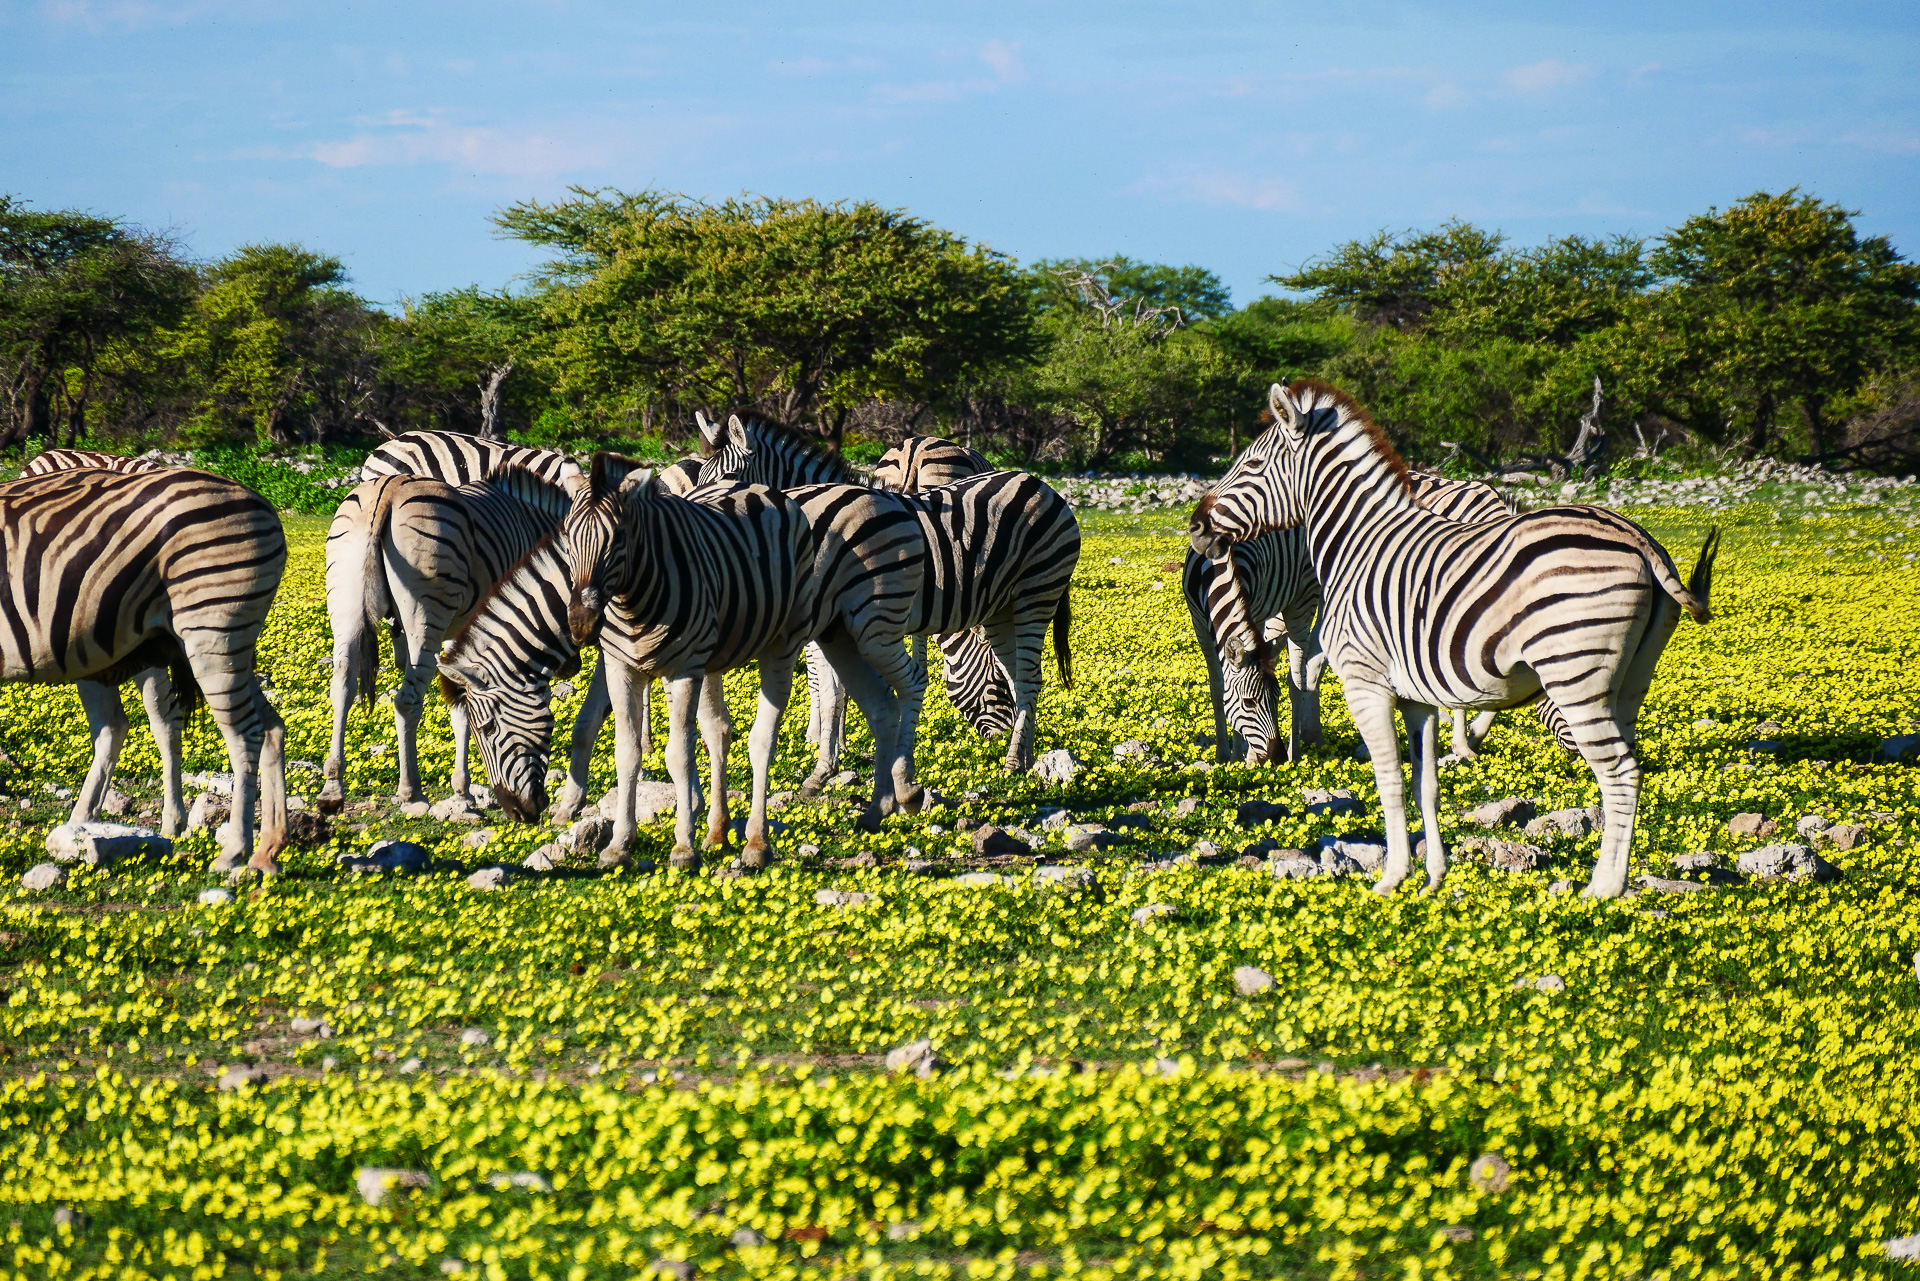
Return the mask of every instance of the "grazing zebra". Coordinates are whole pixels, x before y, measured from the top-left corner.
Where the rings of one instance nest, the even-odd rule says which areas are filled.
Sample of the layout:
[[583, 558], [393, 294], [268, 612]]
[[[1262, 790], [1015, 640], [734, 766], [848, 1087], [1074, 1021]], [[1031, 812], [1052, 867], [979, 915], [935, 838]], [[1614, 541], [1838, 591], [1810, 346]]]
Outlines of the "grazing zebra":
[[766, 836], [767, 777], [796, 662], [805, 640], [811, 599], [809, 524], [798, 506], [780, 492], [759, 486], [703, 487], [686, 498], [663, 491], [645, 470], [620, 477], [610, 455], [599, 454], [588, 475], [566, 482], [573, 501], [562, 528], [562, 547], [572, 572], [569, 629], [575, 645], [598, 638], [614, 710], [619, 802], [602, 864], [622, 863], [635, 829], [635, 784], [640, 766], [636, 732], [637, 692], [656, 675], [665, 680], [669, 702], [667, 761], [676, 789], [675, 845], [670, 861], [675, 868], [698, 868], [691, 830], [695, 765], [692, 733], [697, 715], [713, 770], [707, 845], [725, 849], [728, 832], [725, 767], [731, 732], [717, 688], [724, 671], [758, 660], [761, 698], [749, 739], [754, 782], [742, 861], [760, 867], [770, 859]]
[[1303, 525], [1324, 600], [1319, 632], [1372, 758], [1386, 827], [1388, 859], [1375, 891], [1389, 894], [1407, 875], [1411, 853], [1393, 710], [1402, 710], [1425, 828], [1428, 887], [1440, 885], [1447, 858], [1439, 831], [1435, 731], [1437, 707], [1502, 708], [1549, 695], [1602, 792], [1607, 828], [1587, 895], [1614, 897], [1624, 892], [1641, 776], [1633, 748], [1635, 722], [1658, 660], [1683, 610], [1705, 623], [1718, 531], [1710, 532], [1689, 582], [1683, 583], [1669, 556], [1645, 531], [1615, 513], [1589, 506], [1555, 506], [1493, 522], [1458, 524], [1417, 505], [1408, 472], [1381, 432], [1354, 402], [1331, 388], [1307, 381], [1269, 391], [1275, 423], [1244, 451], [1192, 514], [1192, 546], [1210, 559], [1269, 530]]
[[[399, 801], [422, 799], [415, 737], [442, 640], [469, 615], [490, 586], [558, 524], [566, 509], [564, 492], [532, 472], [509, 466], [497, 478], [460, 485], [408, 473], [387, 473], [361, 483], [344, 500], [330, 525], [326, 555], [327, 600], [334, 641], [332, 677], [332, 736], [317, 808], [337, 812], [345, 802], [343, 771], [347, 713], [356, 695], [369, 701], [376, 695], [379, 626], [390, 620], [395, 660], [403, 679], [394, 697]], [[467, 725], [458, 705], [452, 708], [455, 751], [452, 786], [457, 795], [469, 788]], [[595, 699], [590, 696], [581, 716], [591, 716]]]
[[[163, 803], [161, 834], [175, 838], [185, 831], [187, 814], [183, 795], [181, 756], [185, 714], [174, 694], [165, 665], [144, 669], [133, 676], [144, 706], [161, 764]], [[76, 689], [95, 733], [95, 750], [86, 780], [79, 790], [68, 822], [80, 823], [92, 820], [110, 786], [125, 732], [125, 719], [118, 689], [91, 681], [76, 681]], [[163, 470], [165, 465], [148, 458], [134, 458], [97, 451], [49, 448], [27, 463], [23, 477], [83, 469], [101, 469], [124, 474], [142, 474]]]
[[[711, 452], [700, 472], [701, 484], [728, 481], [787, 489], [816, 484], [864, 484], [844, 458], [814, 438], [783, 425], [731, 417], [724, 432], [703, 417], [698, 418], [701, 434]], [[939, 637], [950, 701], [985, 738], [1011, 731], [1014, 720], [1014, 700], [1008, 675], [999, 667], [992, 647], [977, 628]], [[990, 462], [976, 452], [941, 438], [912, 438], [883, 457], [875, 472], [875, 485], [888, 489], [921, 490], [992, 470]], [[812, 697], [808, 742], [823, 744], [822, 768], [804, 786], [813, 793], [837, 763], [844, 738], [845, 694], [827, 664], [815, 662], [809, 653], [809, 680]], [[913, 658], [925, 668], [925, 641], [916, 635]]]
[[22, 477], [80, 469], [101, 469], [127, 474], [148, 473], [165, 469], [167, 465], [150, 458], [122, 456], [100, 451], [56, 448], [45, 450], [30, 460], [22, 472]]
[[[1277, 684], [1271, 671], [1270, 644], [1284, 635], [1287, 639], [1290, 716], [1288, 759], [1298, 760], [1305, 746], [1325, 741], [1320, 721], [1319, 686], [1326, 661], [1312, 626], [1320, 606], [1320, 587], [1308, 557], [1303, 529], [1276, 530], [1234, 546], [1228, 560], [1208, 561], [1189, 548], [1183, 568], [1183, 589], [1208, 673], [1214, 715], [1216, 754], [1221, 761], [1241, 758], [1257, 764], [1273, 759], [1278, 751]], [[1498, 492], [1485, 484], [1414, 472], [1414, 499], [1419, 505], [1448, 519], [1469, 522], [1510, 518], [1515, 511]], [[1483, 711], [1470, 724], [1463, 709], [1453, 709], [1453, 753], [1472, 759], [1497, 714]], [[1537, 704], [1544, 719], [1549, 702]]]
[[481, 481], [506, 467], [519, 467], [555, 484], [582, 471], [576, 461], [562, 453], [447, 431], [410, 431], [388, 441], [370, 454], [360, 470], [363, 481], [386, 475], [429, 476], [455, 486]]
[[[263, 874], [276, 874], [286, 831], [284, 725], [255, 678], [256, 644], [283, 573], [287, 552], [280, 520], [264, 497], [225, 479], [187, 468], [130, 473], [91, 468], [39, 474], [0, 485], [0, 678], [51, 683], [89, 682], [108, 696], [85, 701], [97, 754], [110, 767], [128, 728], [113, 687], [156, 665], [169, 670], [172, 691], [186, 709], [204, 700], [225, 741], [234, 777], [232, 817], [219, 834], [223, 851], [215, 869], [232, 870], [242, 862]], [[256, 789], [261, 801], [261, 843], [254, 847], [252, 819]]]

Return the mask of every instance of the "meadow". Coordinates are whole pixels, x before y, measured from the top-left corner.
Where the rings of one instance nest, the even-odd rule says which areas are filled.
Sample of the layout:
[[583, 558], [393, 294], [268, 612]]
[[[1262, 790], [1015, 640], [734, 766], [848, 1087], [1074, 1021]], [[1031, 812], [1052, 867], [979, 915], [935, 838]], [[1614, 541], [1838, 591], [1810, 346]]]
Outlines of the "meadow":
[[[487, 893], [468, 886], [467, 868], [519, 861], [557, 831], [493, 821], [489, 840], [393, 809], [390, 708], [355, 710], [349, 737], [350, 808], [324, 844], [283, 854], [287, 876], [209, 906], [211, 835], [185, 837], [177, 860], [70, 871], [50, 892], [17, 888], [87, 767], [85, 723], [71, 689], [0, 685], [0, 1268], [15, 1278], [336, 1276], [536, 1278], [717, 1277], [1899, 1277], [1917, 1274], [1882, 1244], [1920, 1231], [1920, 765], [1881, 746], [1920, 729], [1920, 490], [1825, 485], [1628, 507], [1688, 568], [1710, 522], [1726, 531], [1709, 627], [1680, 626], [1639, 725], [1646, 782], [1632, 872], [1682, 880], [1675, 858], [1787, 841], [1805, 815], [1863, 827], [1831, 883], [1759, 878], [1596, 902], [1550, 888], [1587, 875], [1599, 836], [1527, 837], [1553, 859], [1536, 872], [1504, 872], [1463, 854], [1439, 895], [1372, 896], [1365, 878], [1276, 879], [1264, 853], [1378, 826], [1373, 781], [1330, 675], [1326, 748], [1290, 766], [1212, 765], [1204, 674], [1179, 589], [1183, 508], [1089, 515], [1074, 600], [1075, 687], [1048, 670], [1037, 747], [1070, 749], [1085, 766], [1064, 788], [1009, 776], [936, 692], [922, 726], [921, 778], [949, 803], [861, 835], [851, 786], [780, 808], [782, 861], [763, 875], [594, 874], [591, 855]], [[329, 723], [320, 517], [287, 516], [293, 554], [263, 648], [296, 761], [322, 760]], [[1592, 776], [1517, 712], [1500, 719], [1481, 757], [1442, 774], [1449, 839], [1478, 833], [1463, 812], [1492, 798], [1528, 797], [1540, 812], [1597, 803]], [[417, 878], [355, 876], [335, 862], [387, 836], [429, 844], [446, 865]], [[132, 694], [120, 790], [150, 802], [158, 767]], [[1023, 827], [1041, 857], [973, 858], [971, 827]], [[787, 719], [775, 786], [795, 787], [809, 761], [801, 707]], [[443, 713], [430, 712], [422, 765], [441, 796], [452, 756]], [[1111, 829], [1104, 846], [1070, 854], [1048, 806]], [[925, 1076], [885, 1070], [886, 1053], [923, 1037], [945, 1066]], [[190, 770], [226, 768], [210, 725], [190, 734]], [[1310, 813], [1304, 792], [1348, 789], [1360, 814]], [[1778, 823], [1774, 837], [1733, 836], [1728, 821], [1749, 812]], [[664, 860], [671, 833], [661, 819], [636, 853]], [[1280, 802], [1287, 816], [1241, 822], [1249, 799]], [[596, 793], [611, 785], [611, 730], [596, 761]], [[1264, 969], [1275, 984], [1243, 995], [1238, 968]], [[728, 689], [743, 726], [751, 685], [737, 674]], [[289, 790], [311, 797], [318, 773], [295, 765]], [[1087, 868], [1085, 878], [1037, 875], [1035, 863]]]

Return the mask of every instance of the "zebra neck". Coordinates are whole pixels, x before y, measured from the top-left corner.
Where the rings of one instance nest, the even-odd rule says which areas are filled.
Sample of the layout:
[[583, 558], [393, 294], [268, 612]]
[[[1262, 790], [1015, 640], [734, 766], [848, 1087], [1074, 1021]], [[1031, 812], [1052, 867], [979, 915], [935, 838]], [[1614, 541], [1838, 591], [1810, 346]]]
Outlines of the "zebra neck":
[[1350, 424], [1320, 445], [1307, 470], [1306, 519], [1308, 553], [1321, 584], [1334, 583], [1350, 555], [1377, 555], [1380, 545], [1378, 530], [1383, 522], [1393, 522], [1418, 513], [1403, 466], [1382, 454], [1372, 435], [1357, 424]]

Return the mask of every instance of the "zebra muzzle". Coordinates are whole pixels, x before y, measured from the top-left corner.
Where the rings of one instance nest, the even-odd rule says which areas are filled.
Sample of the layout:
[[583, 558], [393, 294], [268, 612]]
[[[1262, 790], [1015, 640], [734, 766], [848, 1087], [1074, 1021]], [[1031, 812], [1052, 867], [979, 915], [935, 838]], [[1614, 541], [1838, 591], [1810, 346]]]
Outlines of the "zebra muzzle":
[[577, 589], [570, 603], [567, 616], [570, 635], [575, 645], [586, 645], [593, 641], [601, 624], [604, 602], [601, 590], [590, 586]]

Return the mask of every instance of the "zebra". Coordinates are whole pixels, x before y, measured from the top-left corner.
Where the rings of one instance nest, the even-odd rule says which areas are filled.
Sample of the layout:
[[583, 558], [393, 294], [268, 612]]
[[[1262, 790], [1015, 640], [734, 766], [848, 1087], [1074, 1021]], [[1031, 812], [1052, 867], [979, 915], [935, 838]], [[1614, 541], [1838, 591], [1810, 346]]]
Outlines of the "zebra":
[[[0, 678], [52, 683], [87, 682], [106, 696], [84, 699], [95, 743], [95, 760], [110, 769], [128, 728], [114, 688], [134, 674], [159, 666], [168, 669], [171, 691], [187, 711], [204, 700], [225, 742], [235, 781], [231, 817], [221, 831], [216, 871], [234, 871], [242, 864], [267, 876], [280, 873], [276, 856], [286, 841], [285, 726], [256, 677], [257, 642], [283, 573], [288, 550], [279, 518], [265, 498], [236, 483], [198, 470], [172, 468], [138, 473], [86, 468], [28, 476], [0, 485]], [[261, 803], [261, 841], [255, 847], [252, 821], [256, 789]]]
[[667, 763], [677, 791], [673, 868], [692, 870], [701, 864], [692, 844], [695, 720], [707, 742], [713, 777], [706, 844], [724, 850], [728, 834], [725, 766], [732, 733], [718, 689], [724, 671], [758, 660], [761, 699], [748, 742], [755, 783], [741, 861], [748, 867], [764, 866], [771, 856], [766, 837], [767, 781], [781, 717], [790, 694], [794, 667], [808, 635], [812, 591], [810, 528], [798, 505], [779, 491], [760, 486], [701, 487], [685, 498], [664, 491], [644, 469], [621, 477], [608, 454], [596, 454], [590, 473], [565, 484], [573, 503], [562, 526], [561, 545], [571, 571], [568, 629], [576, 646], [598, 638], [614, 710], [619, 797], [612, 836], [600, 856], [603, 865], [623, 864], [635, 827], [635, 787], [639, 766], [636, 729], [637, 693], [656, 674], [665, 680], [669, 703]]
[[[489, 587], [559, 522], [567, 507], [564, 492], [534, 472], [507, 465], [493, 478], [455, 486], [446, 481], [404, 472], [384, 473], [362, 482], [344, 500], [330, 524], [326, 552], [327, 605], [334, 638], [332, 674], [332, 736], [316, 808], [335, 813], [344, 805], [345, 719], [355, 697], [373, 699], [378, 662], [377, 628], [390, 619], [395, 660], [403, 679], [394, 697], [399, 801], [422, 799], [415, 736], [441, 642], [471, 612]], [[468, 738], [464, 712], [452, 707], [455, 754], [451, 787], [457, 796], [469, 793]], [[582, 714], [598, 730], [592, 689]], [[560, 474], [578, 479], [579, 468], [566, 459]], [[569, 781], [584, 795], [584, 772]]]
[[1411, 852], [1393, 712], [1397, 703], [1404, 718], [1425, 831], [1428, 889], [1441, 884], [1447, 864], [1439, 829], [1435, 736], [1436, 707], [1512, 707], [1547, 693], [1601, 789], [1607, 827], [1587, 895], [1615, 897], [1624, 892], [1640, 784], [1633, 729], [1657, 662], [1683, 610], [1705, 624], [1719, 531], [1709, 532], [1689, 581], [1683, 583], [1666, 551], [1637, 525], [1598, 506], [1556, 506], [1481, 524], [1455, 524], [1416, 505], [1408, 469], [1364, 411], [1342, 392], [1305, 380], [1269, 389], [1274, 424], [1248, 447], [1196, 508], [1190, 523], [1192, 547], [1211, 559], [1271, 529], [1303, 526], [1324, 602], [1319, 632], [1372, 758], [1386, 829], [1388, 857], [1375, 891], [1390, 894], [1407, 876]]
[[408, 431], [388, 440], [370, 454], [359, 471], [362, 482], [386, 475], [429, 476], [455, 486], [479, 482], [508, 466], [519, 467], [555, 484], [582, 473], [578, 462], [562, 453], [449, 431]]
[[[1234, 546], [1229, 559], [1210, 561], [1188, 549], [1181, 582], [1209, 677], [1218, 760], [1239, 759], [1241, 745], [1250, 764], [1272, 760], [1278, 745], [1277, 688], [1269, 655], [1271, 643], [1284, 635], [1287, 641], [1290, 715], [1288, 759], [1299, 760], [1305, 747], [1325, 741], [1320, 719], [1319, 686], [1326, 662], [1312, 625], [1320, 607], [1320, 588], [1309, 559], [1303, 529], [1276, 530]], [[1448, 519], [1469, 522], [1509, 518], [1515, 510], [1495, 489], [1476, 481], [1458, 481], [1426, 473], [1413, 473], [1414, 497], [1417, 504]], [[1486, 710], [1469, 722], [1463, 709], [1453, 709], [1452, 754], [1465, 760], [1475, 756], [1497, 713]], [[1550, 702], [1536, 704], [1544, 718]]]
[[123, 456], [105, 452], [65, 448], [56, 448], [43, 451], [27, 463], [22, 472], [23, 477], [80, 469], [101, 469], [127, 474], [149, 473], [165, 469], [168, 465], [152, 458]]
[[[699, 414], [695, 417], [709, 455], [699, 474], [703, 484], [727, 480], [785, 489], [814, 484], [865, 484], [849, 463], [818, 440], [781, 424], [732, 416], [723, 430]], [[992, 646], [977, 628], [939, 637], [949, 699], [981, 736], [991, 738], [1011, 731], [1015, 720], [1011, 681], [997, 663]], [[911, 438], [882, 457], [873, 479], [879, 488], [921, 490], [992, 470], [991, 464], [979, 453], [942, 438]], [[812, 795], [837, 764], [844, 738], [845, 694], [828, 663], [816, 662], [810, 650], [808, 667], [811, 701], [808, 742], [825, 744], [821, 768], [802, 787]], [[914, 637], [914, 660], [925, 668], [925, 639]]]
[[[165, 665], [149, 667], [134, 675], [161, 763], [163, 805], [160, 829], [163, 835], [174, 838], [185, 832], [187, 815], [182, 782], [182, 741], [185, 713], [174, 693]], [[86, 779], [78, 793], [68, 821], [78, 824], [92, 820], [109, 788], [124, 736], [124, 714], [118, 689], [92, 681], [75, 681], [76, 689], [92, 727], [121, 726], [117, 736], [96, 727], [94, 755]], [[27, 464], [22, 477], [83, 469], [101, 469], [124, 474], [144, 474], [163, 470], [165, 465], [152, 459], [122, 456], [99, 451], [57, 448], [43, 451]]]

